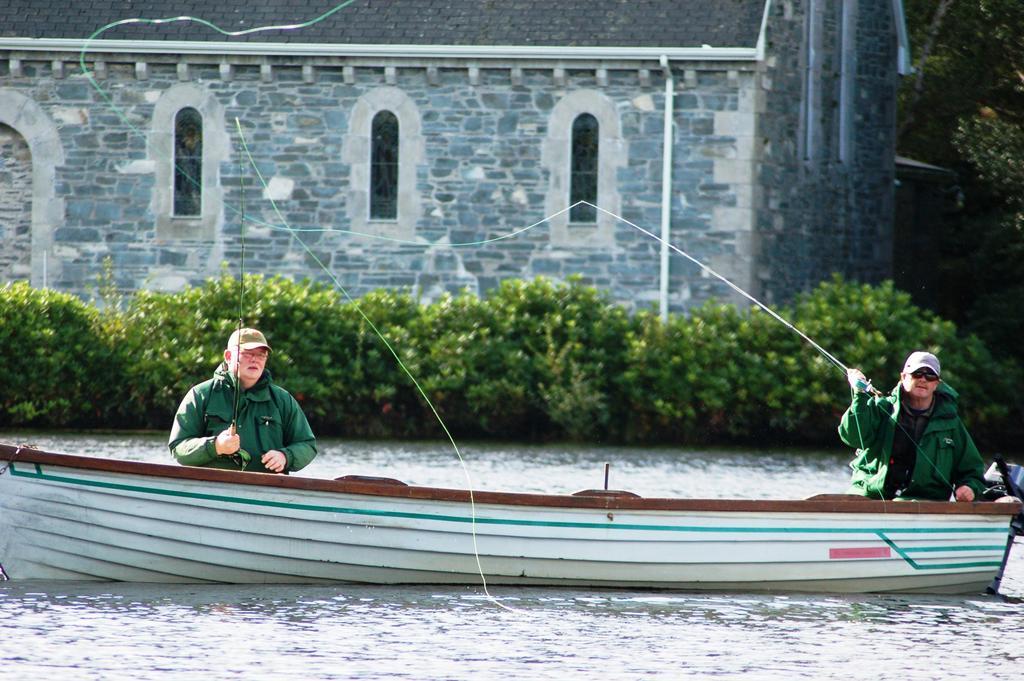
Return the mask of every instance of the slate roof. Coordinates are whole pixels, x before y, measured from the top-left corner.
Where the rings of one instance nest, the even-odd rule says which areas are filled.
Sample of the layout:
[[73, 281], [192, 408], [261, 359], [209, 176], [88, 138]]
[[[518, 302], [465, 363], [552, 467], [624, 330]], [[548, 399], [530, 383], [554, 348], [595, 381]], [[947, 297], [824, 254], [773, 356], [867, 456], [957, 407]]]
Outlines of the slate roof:
[[[232, 39], [196, 22], [177, 22], [158, 26], [132, 24], [105, 31], [97, 39], [280, 42], [335, 44], [511, 46], [624, 47], [755, 47], [766, 0], [355, 0], [319, 23], [299, 30], [262, 32]], [[153, 19], [187, 15], [202, 18], [228, 31], [305, 22], [328, 12], [342, 1], [286, 0], [263, 2], [256, 0], [90, 0], [80, 1], [0, 0], [0, 37], [85, 39], [107, 24], [130, 18]]]

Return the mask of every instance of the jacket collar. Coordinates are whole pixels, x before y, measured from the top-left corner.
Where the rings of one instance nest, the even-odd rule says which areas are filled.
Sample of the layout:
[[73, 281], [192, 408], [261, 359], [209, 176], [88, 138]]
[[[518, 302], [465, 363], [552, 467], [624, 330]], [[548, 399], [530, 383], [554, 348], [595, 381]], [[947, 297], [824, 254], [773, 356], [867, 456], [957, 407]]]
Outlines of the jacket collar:
[[[258, 401], [262, 401], [270, 399], [269, 392], [269, 387], [272, 381], [271, 375], [269, 369], [264, 369], [263, 373], [255, 384], [243, 393], [249, 399]], [[233, 391], [235, 387], [235, 375], [229, 371], [226, 363], [222, 362], [215, 371], [214, 378], [221, 383], [224, 387]]]

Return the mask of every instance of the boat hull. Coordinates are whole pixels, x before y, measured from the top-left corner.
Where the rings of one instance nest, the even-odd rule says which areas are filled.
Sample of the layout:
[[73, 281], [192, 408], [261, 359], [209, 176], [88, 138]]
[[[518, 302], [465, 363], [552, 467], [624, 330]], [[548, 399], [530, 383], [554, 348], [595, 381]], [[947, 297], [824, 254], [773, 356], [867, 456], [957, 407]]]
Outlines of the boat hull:
[[603, 493], [579, 496], [525, 495], [442, 490], [371, 481], [341, 482], [102, 460], [22, 450], [18, 455], [14, 459], [0, 479], [0, 562], [11, 579], [130, 581], [134, 582], [452, 584], [533, 585], [695, 590], [980, 593], [988, 586], [1003, 560], [1009, 522], [1017, 504], [888, 503], [864, 501], [731, 502], [716, 500], [661, 500]]

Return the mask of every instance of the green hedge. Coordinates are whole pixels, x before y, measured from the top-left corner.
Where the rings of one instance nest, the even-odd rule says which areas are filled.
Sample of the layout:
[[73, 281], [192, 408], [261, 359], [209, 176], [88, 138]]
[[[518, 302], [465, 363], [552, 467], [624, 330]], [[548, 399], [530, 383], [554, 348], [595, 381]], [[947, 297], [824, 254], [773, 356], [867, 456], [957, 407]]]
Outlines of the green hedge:
[[[600, 292], [575, 280], [559, 284], [547, 280], [507, 281], [484, 300], [464, 293], [423, 306], [406, 293], [375, 291], [353, 303], [323, 284], [247, 275], [245, 282], [245, 322], [264, 329], [275, 349], [269, 366], [276, 380], [299, 398], [317, 433], [365, 437], [436, 437], [442, 433], [434, 409], [454, 436], [684, 444], [754, 442], [836, 444], [835, 425], [850, 399], [844, 373], [791, 329], [763, 311], [713, 303], [663, 322], [649, 310], [631, 315]], [[0, 426], [165, 428], [188, 387], [210, 376], [238, 319], [239, 281], [228, 274], [176, 294], [140, 292], [121, 306], [109, 305], [100, 310], [69, 295], [13, 284], [0, 289], [0, 377], [7, 392], [0, 400]], [[907, 352], [926, 347], [943, 360], [943, 377], [961, 392], [961, 413], [981, 443], [1015, 442], [1024, 416], [1019, 390], [1022, 368], [997, 362], [977, 338], [959, 336], [953, 325], [916, 306], [890, 283], [873, 286], [854, 284], [836, 278], [777, 312], [846, 365], [861, 367], [881, 390], [893, 387]]]
[[34, 424], [60, 426], [73, 423], [97, 424], [105, 417], [101, 404], [116, 398], [106, 377], [120, 372], [121, 364], [102, 330], [99, 312], [73, 296], [51, 290], [36, 290], [23, 283], [0, 287], [0, 425]]

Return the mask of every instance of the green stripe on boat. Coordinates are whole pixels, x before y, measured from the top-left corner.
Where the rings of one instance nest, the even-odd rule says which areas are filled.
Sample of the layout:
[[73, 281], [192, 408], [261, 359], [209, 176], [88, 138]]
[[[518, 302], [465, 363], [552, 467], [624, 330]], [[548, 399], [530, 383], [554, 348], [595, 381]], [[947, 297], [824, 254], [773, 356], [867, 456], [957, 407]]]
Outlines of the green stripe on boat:
[[[157, 495], [315, 512], [402, 518], [491, 525], [558, 527], [609, 530], [634, 530], [645, 531], [750, 533], [757, 534], [780, 533], [813, 534], [857, 534], [874, 533], [880, 537], [884, 534], [987, 533], [1005, 536], [1006, 528], [972, 527], [858, 528], [814, 528], [719, 526], [715, 527], [624, 523], [609, 523], [522, 520], [503, 518], [490, 518], [363, 509], [273, 501], [231, 496], [182, 491], [81, 479], [44, 473], [39, 464], [34, 464], [36, 473], [28, 473], [11, 466], [11, 475], [69, 484]], [[958, 550], [973, 550], [975, 547], [964, 547]]]

